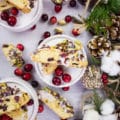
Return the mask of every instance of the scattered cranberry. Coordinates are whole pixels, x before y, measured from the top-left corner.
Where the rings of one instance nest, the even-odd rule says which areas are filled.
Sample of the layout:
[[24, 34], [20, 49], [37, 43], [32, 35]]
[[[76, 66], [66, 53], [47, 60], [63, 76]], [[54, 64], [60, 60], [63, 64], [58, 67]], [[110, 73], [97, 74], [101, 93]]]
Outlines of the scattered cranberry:
[[57, 18], [54, 16], [53, 15], [50, 19], [50, 24], [54, 24], [57, 23]]
[[38, 87], [38, 82], [34, 80], [34, 81], [31, 82], [31, 84], [34, 88]]
[[23, 45], [19, 43], [19, 45], [18, 43], [16, 47], [21, 51], [25, 50], [24, 49], [24, 46]]
[[105, 73], [103, 73], [101, 78], [103, 79], [101, 80], [105, 80], [108, 79], [108, 75]]
[[108, 82], [108, 79], [103, 79], [102, 81], [105, 86]]
[[62, 76], [63, 75], [63, 71], [62, 67], [57, 67], [55, 70], [55, 75], [58, 76]]
[[13, 7], [10, 12], [11, 12], [11, 14], [16, 16], [16, 14], [17, 16], [19, 12], [17, 8]]
[[14, 120], [12, 118], [5, 114], [4, 114], [0, 116], [0, 120]]
[[36, 29], [36, 25], [34, 25], [29, 29], [31, 30], [35, 30]]
[[63, 74], [62, 78], [64, 82], [70, 82], [71, 80], [71, 76], [70, 75], [66, 73], [67, 74]]
[[72, 21], [72, 17], [69, 15], [68, 14], [65, 18], [65, 21], [68, 23]]
[[28, 103], [26, 104], [29, 106], [33, 105], [34, 103], [33, 99], [30, 99]]
[[59, 13], [62, 9], [62, 5], [58, 4], [56, 4], [54, 9], [56, 13]]
[[31, 64], [27, 64], [24, 66], [24, 70], [27, 72], [29, 72], [33, 69], [33, 65]]
[[75, 7], [76, 5], [76, 0], [70, 0], [69, 4], [71, 7]]
[[9, 15], [7, 11], [3, 11], [1, 14], [1, 19], [7, 21], [9, 17]]
[[41, 105], [39, 105], [38, 112], [41, 113], [44, 111], [44, 107], [41, 103]]
[[24, 80], [29, 81], [32, 77], [31, 73], [24, 73], [22, 77], [23, 79]]
[[80, 30], [79, 29], [75, 29], [75, 27], [72, 31], [72, 33], [75, 37], [76, 36], [80, 35]]
[[19, 68], [17, 68], [14, 70], [14, 74], [17, 76], [22, 76], [23, 74], [23, 70]]
[[63, 91], [67, 91], [71, 88], [69, 87], [63, 87], [62, 89]]
[[61, 79], [57, 77], [54, 77], [52, 81], [53, 84], [57, 86], [61, 85]]
[[17, 21], [16, 17], [12, 16], [9, 16], [8, 21], [7, 19], [7, 23], [11, 26], [15, 26], [17, 22]]
[[41, 19], [44, 23], [45, 22], [48, 20], [48, 14], [42, 14]]
[[47, 31], [45, 32], [44, 33], [43, 37], [46, 38], [50, 37], [51, 35], [51, 33]]

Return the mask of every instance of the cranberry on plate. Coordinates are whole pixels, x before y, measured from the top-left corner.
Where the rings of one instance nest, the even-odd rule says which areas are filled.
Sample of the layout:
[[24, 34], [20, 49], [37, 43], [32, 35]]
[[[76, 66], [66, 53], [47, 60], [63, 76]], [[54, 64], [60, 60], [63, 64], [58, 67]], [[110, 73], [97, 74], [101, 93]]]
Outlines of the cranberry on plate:
[[60, 4], [56, 4], [54, 8], [55, 12], [58, 13], [62, 10], [62, 5]]
[[51, 35], [51, 33], [49, 31], [45, 31], [47, 32], [44, 32], [43, 37], [46, 38], [50, 37]]
[[61, 85], [61, 79], [58, 77], [53, 77], [52, 82], [53, 84], [57, 86]]
[[22, 77], [23, 79], [24, 80], [29, 81], [32, 77], [31, 73], [24, 73]]
[[17, 46], [16, 47], [21, 51], [25, 50], [24, 49], [24, 48], [23, 44], [19, 44], [21, 43], [17, 44]]
[[8, 20], [7, 21], [8, 25], [13, 26], [15, 26], [17, 22], [17, 20], [15, 16], [9, 16]]
[[63, 87], [62, 89], [63, 91], [67, 91], [71, 88], [69, 87]]
[[42, 14], [41, 19], [44, 23], [45, 22], [47, 21], [49, 17], [48, 18], [48, 14], [44, 13], [46, 14]]
[[66, 73], [64, 75], [63, 73], [62, 79], [63, 81], [69, 83], [71, 80], [71, 75], [70, 75]]
[[65, 16], [65, 21], [68, 23], [72, 21], [72, 17], [70, 15], [66, 15], [68, 16]]
[[30, 72], [33, 68], [33, 65], [31, 64], [25, 64], [24, 69], [26, 72]]
[[4, 114], [0, 116], [0, 120], [12, 120], [14, 119], [5, 114]]
[[53, 15], [50, 19], [50, 24], [52, 24], [52, 25], [56, 23], [57, 23], [57, 18], [54, 16]]
[[19, 68], [17, 68], [14, 70], [14, 74], [17, 76], [22, 76], [23, 74], [23, 70]]
[[19, 11], [17, 8], [13, 7], [10, 11], [11, 14], [15, 16], [18, 15]]
[[1, 14], [1, 19], [7, 21], [9, 17], [9, 15], [7, 11], [3, 11]]
[[29, 106], [33, 105], [34, 103], [33, 99], [30, 99], [28, 103], [26, 104]]
[[63, 74], [63, 68], [59, 66], [59, 68], [58, 66], [55, 70], [55, 75], [58, 76], [62, 76]]
[[38, 110], [39, 113], [42, 113], [44, 110], [44, 106], [41, 104], [40, 103]]

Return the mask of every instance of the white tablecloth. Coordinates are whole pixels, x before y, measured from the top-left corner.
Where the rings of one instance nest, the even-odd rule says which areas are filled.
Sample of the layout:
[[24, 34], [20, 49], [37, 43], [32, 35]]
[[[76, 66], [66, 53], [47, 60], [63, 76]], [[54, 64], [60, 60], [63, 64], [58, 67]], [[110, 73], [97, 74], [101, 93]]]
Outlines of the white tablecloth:
[[[50, 31], [53, 36], [54, 34], [54, 27], [55, 29], [56, 25], [50, 25], [47, 23], [43, 23], [39, 21], [37, 24], [37, 28], [34, 30], [33, 31], [29, 30], [25, 32], [18, 33], [14, 33], [7, 30], [1, 27], [0, 28], [0, 78], [11, 77], [11, 76], [14, 77], [14, 70], [15, 68], [13, 67], [8, 63], [1, 50], [1, 46], [5, 43], [11, 43], [17, 45], [15, 44], [22, 43], [25, 47], [25, 49], [23, 53], [24, 58], [27, 63], [32, 63], [32, 61], [30, 59], [30, 55], [36, 48], [38, 44], [38, 43], [42, 38], [43, 33], [46, 31]], [[86, 90], [82, 88], [80, 82], [77, 82], [75, 85], [71, 86], [69, 91], [65, 92], [60, 89], [55, 89], [57, 92], [58, 90], [61, 95], [66, 97], [74, 107], [75, 111], [75, 117], [69, 120], [74, 120], [74, 118], [80, 118], [81, 114], [80, 110], [80, 102], [81, 96], [84, 92]], [[43, 0], [43, 8], [44, 6], [43, 13], [49, 14], [49, 17], [53, 15], [55, 15], [59, 20], [64, 18], [64, 16], [68, 15], [77, 16], [82, 12], [83, 6], [82, 6], [78, 4], [77, 7], [73, 8], [69, 7], [68, 5], [64, 5], [62, 10], [60, 13], [56, 14], [54, 11], [54, 4], [50, 1], [52, 0]], [[43, 113], [39, 113], [38, 116], [38, 120], [60, 120], [60, 118], [45, 106], [45, 109]], [[86, 44], [90, 37], [89, 33], [85, 32], [78, 36], [77, 38], [81, 40], [81, 41], [84, 45], [86, 48]], [[73, 25], [72, 23], [69, 24], [63, 27], [64, 31], [64, 34], [72, 36], [71, 32]], [[42, 82], [39, 78], [34, 69], [33, 74], [33, 79], [38, 80], [42, 87], [43, 86], [48, 86]]]

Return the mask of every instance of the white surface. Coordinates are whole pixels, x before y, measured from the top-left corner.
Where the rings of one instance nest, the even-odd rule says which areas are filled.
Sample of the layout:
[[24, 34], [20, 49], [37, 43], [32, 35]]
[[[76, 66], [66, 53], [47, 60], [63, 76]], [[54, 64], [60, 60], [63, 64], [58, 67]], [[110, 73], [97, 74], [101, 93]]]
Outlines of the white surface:
[[[0, 28], [0, 78], [11, 77], [15, 76], [13, 73], [13, 72], [15, 68], [13, 67], [8, 63], [1, 50], [1, 47], [3, 43], [13, 43], [15, 44], [20, 43], [24, 44], [25, 48], [25, 49], [23, 53], [24, 59], [28, 62], [32, 63], [30, 59], [30, 54], [35, 50], [37, 46], [39, 41], [42, 39], [42, 35], [46, 30], [50, 31], [53, 36], [53, 31], [56, 25], [48, 25], [48, 23], [44, 23], [38, 22], [37, 27], [34, 31], [31, 31], [29, 30], [25, 32], [19, 33], [15, 33], [8, 31], [1, 27]], [[75, 118], [79, 118], [80, 116], [80, 110], [79, 112], [80, 106], [80, 98], [83, 93], [85, 90], [81, 87], [81, 83], [79, 82], [78, 81], [75, 85], [71, 86], [70, 90], [67, 92], [65, 92], [60, 89], [55, 89], [56, 91], [60, 91], [58, 92], [62, 94], [61, 95], [66, 97], [74, 107], [75, 111]], [[49, 17], [53, 15], [57, 16], [58, 19], [63, 19], [65, 15], [71, 14], [70, 15], [78, 16], [78, 14], [82, 12], [82, 6], [80, 6], [80, 5], [75, 8], [71, 8], [66, 5], [63, 6], [63, 10], [59, 13], [57, 15], [54, 11], [54, 4], [50, 2], [52, 1], [50, 0], [43, 0], [44, 2], [43, 6], [44, 8], [43, 12], [49, 14]], [[55, 114], [46, 107], [43, 113], [38, 114], [38, 120], [61, 120]], [[81, 41], [84, 45], [86, 48], [86, 44], [89, 39], [88, 33], [84, 32], [80, 36], [76, 37], [81, 40]], [[64, 31], [64, 35], [65, 34], [72, 36], [71, 32], [73, 25], [72, 23], [69, 24], [63, 27]], [[38, 76], [35, 71], [33, 71], [33, 75], [34, 75], [33, 79], [38, 80], [42, 87], [43, 86], [48, 86], [42, 82]], [[69, 120], [74, 120], [73, 118]]]
[[[65, 71], [67, 72], [71, 75], [72, 79], [70, 83], [68, 83], [62, 82], [62, 84], [58, 86], [54, 85], [51, 80], [52, 80], [53, 76], [53, 74], [47, 75], [44, 74], [42, 70], [43, 68], [42, 69], [41, 64], [36, 63], [35, 65], [36, 71], [41, 79], [47, 84], [53, 87], [60, 88], [74, 85], [76, 82], [80, 80], [80, 77], [81, 79], [86, 69], [86, 67], [80, 68], [67, 68], [66, 66]], [[41, 42], [42, 43], [38, 46], [37, 50], [38, 49], [43, 47], [43, 45], [50, 46], [55, 46], [55, 45], [60, 43], [65, 40], [68, 40], [74, 43], [74, 42], [76, 39], [76, 38], [65, 35], [55, 35], [53, 36], [48, 38]], [[83, 49], [78, 51], [84, 55], [84, 60], [87, 60], [86, 52], [85, 52], [84, 48], [81, 48]], [[67, 66], [67, 65], [68, 64], [62, 63], [62, 65]]]
[[36, 117], [38, 110], [39, 103], [38, 102], [38, 98], [36, 92], [29, 84], [29, 83], [26, 82], [17, 77], [13, 77], [9, 78], [3, 78], [0, 82], [5, 83], [7, 83], [7, 85], [13, 88], [16, 87], [16, 90], [18, 88], [22, 91], [28, 93], [28, 94], [31, 98], [32, 100], [33, 98], [34, 104], [32, 106], [28, 106], [27, 108], [28, 110], [27, 114], [28, 112], [28, 119], [30, 120], [34, 120]]

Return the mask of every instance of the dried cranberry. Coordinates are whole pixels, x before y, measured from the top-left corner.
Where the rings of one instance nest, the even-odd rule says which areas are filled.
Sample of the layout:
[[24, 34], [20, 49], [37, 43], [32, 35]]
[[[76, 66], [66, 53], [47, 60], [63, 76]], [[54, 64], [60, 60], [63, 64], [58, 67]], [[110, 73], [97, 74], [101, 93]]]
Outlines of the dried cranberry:
[[47, 31], [45, 33], [44, 31], [43, 37], [46, 38], [50, 37], [51, 35], [51, 33]]
[[30, 99], [28, 103], [26, 104], [29, 106], [33, 105], [34, 103], [33, 99]]
[[63, 87], [62, 89], [63, 91], [67, 91], [71, 88], [69, 87]]
[[31, 82], [32, 87], [36, 88], [37, 86], [38, 88], [38, 84], [39, 85], [37, 81], [36, 82], [35, 80]]
[[31, 30], [35, 30], [36, 29], [36, 25], [34, 25], [29, 29]]

